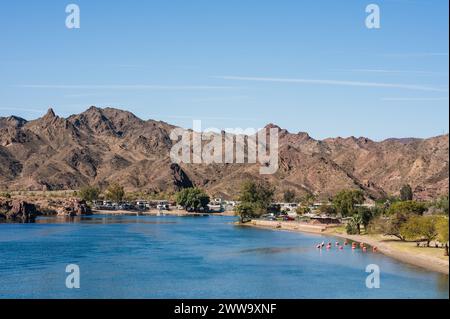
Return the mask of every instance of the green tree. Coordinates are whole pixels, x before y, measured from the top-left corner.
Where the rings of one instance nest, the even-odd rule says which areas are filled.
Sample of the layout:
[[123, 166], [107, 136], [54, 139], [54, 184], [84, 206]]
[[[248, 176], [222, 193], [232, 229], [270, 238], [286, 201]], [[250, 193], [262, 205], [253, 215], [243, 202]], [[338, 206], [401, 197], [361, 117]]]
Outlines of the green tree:
[[84, 186], [78, 191], [77, 195], [82, 199], [88, 202], [92, 202], [98, 199], [98, 198], [100, 194], [100, 189], [96, 187], [90, 186]]
[[124, 188], [117, 183], [114, 183], [108, 186], [106, 193], [106, 198], [113, 201], [118, 203], [122, 201], [125, 195], [125, 193]]
[[356, 215], [360, 217], [361, 225], [363, 225], [366, 232], [367, 232], [368, 228], [369, 225], [374, 216], [374, 211], [368, 208], [364, 207], [358, 207], [357, 209], [357, 213]]
[[338, 193], [333, 199], [333, 205], [337, 213], [343, 217], [352, 216], [355, 212], [355, 205], [364, 203], [364, 194], [359, 190], [343, 190]]
[[413, 192], [411, 186], [408, 184], [404, 185], [403, 185], [400, 191], [400, 197], [401, 201], [412, 201], [413, 199]]
[[435, 203], [434, 206], [448, 216], [449, 214], [449, 197], [448, 195], [440, 197]]
[[403, 238], [407, 240], [415, 240], [420, 241], [422, 238], [421, 232], [422, 230], [422, 216], [411, 216], [405, 223], [404, 222], [400, 228], [400, 232]]
[[274, 195], [274, 190], [268, 183], [264, 182], [245, 181], [241, 186], [239, 197], [240, 204], [236, 208], [236, 212], [241, 216], [241, 222], [245, 221], [249, 216], [253, 218], [261, 215], [268, 212]]
[[449, 248], [448, 244], [449, 240], [449, 221], [447, 217], [439, 217], [436, 222], [436, 227], [438, 234], [437, 240], [441, 243], [445, 245], [445, 256], [449, 256]]
[[405, 201], [401, 202], [396, 202], [391, 205], [387, 211], [387, 214], [390, 215], [397, 213], [410, 214], [421, 215], [427, 210], [427, 206], [423, 203], [422, 203], [415, 201]]
[[210, 199], [208, 195], [200, 188], [195, 187], [193, 188], [186, 188], [178, 192], [175, 196], [177, 204], [182, 206], [189, 211], [194, 211], [198, 212], [203, 210], [207, 210]]
[[406, 213], [399, 212], [387, 217], [379, 216], [371, 221], [368, 229], [370, 233], [381, 233], [388, 236], [394, 236], [398, 238], [403, 241], [405, 240], [402, 234], [401, 229], [402, 225], [407, 222], [411, 215]]
[[296, 195], [295, 191], [291, 190], [286, 190], [283, 195], [284, 202], [289, 203], [293, 203], [295, 201], [296, 197]]
[[251, 219], [260, 217], [261, 213], [257, 211], [257, 209], [254, 204], [247, 202], [243, 202], [236, 206], [235, 210], [236, 214], [240, 217], [240, 223], [244, 223], [251, 220]]
[[402, 225], [400, 231], [402, 235], [405, 239], [411, 240], [426, 241], [428, 248], [431, 241], [437, 238], [438, 232], [436, 225], [437, 220], [435, 216], [412, 216], [407, 222]]

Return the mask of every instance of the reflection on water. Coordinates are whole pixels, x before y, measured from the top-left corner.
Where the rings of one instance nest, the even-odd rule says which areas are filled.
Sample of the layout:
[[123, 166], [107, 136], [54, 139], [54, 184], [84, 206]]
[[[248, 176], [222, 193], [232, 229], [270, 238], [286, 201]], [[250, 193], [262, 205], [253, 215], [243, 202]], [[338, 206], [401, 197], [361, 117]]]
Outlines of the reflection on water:
[[98, 215], [94, 216], [77, 216], [71, 217], [61, 216], [41, 217], [36, 219], [36, 224], [78, 224], [82, 222], [84, 224], [173, 224], [177, 222], [173, 221], [151, 220], [144, 219], [138, 216], [134, 217], [123, 218], [123, 216], [109, 215]]
[[309, 249], [302, 247], [260, 247], [262, 248], [249, 249], [245, 249], [240, 251], [240, 253], [263, 254], [277, 254], [291, 252], [303, 252]]
[[[340, 250], [334, 248], [324, 251], [316, 249], [316, 244], [325, 241], [335, 242], [335, 238], [320, 235], [283, 232], [233, 226], [234, 217], [209, 217], [189, 218], [165, 216], [103, 216], [67, 218], [41, 217], [33, 224], [0, 224], [0, 298], [359, 298], [448, 298], [448, 276], [427, 271], [372, 252], [352, 251], [350, 247]], [[81, 272], [81, 289], [71, 290], [65, 288], [65, 266], [74, 263], [79, 265]], [[370, 264], [378, 264], [381, 270], [381, 289], [369, 289], [365, 288], [366, 268]]]

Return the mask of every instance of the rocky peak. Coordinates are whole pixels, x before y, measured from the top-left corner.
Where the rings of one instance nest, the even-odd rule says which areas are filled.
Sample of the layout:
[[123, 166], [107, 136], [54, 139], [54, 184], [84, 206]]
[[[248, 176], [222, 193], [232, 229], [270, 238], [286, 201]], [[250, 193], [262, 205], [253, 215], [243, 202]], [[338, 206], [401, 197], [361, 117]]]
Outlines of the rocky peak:
[[5, 118], [0, 118], [0, 128], [4, 126], [19, 128], [23, 127], [27, 122], [28, 121], [20, 117], [14, 116], [10, 116]]
[[49, 108], [47, 112], [39, 121], [39, 122], [41, 125], [46, 127], [54, 122], [58, 118], [55, 113], [53, 109], [51, 108]]
[[52, 119], [56, 117], [56, 115], [53, 109], [53, 108], [50, 107], [47, 112], [44, 116], [44, 118]]
[[267, 132], [268, 134], [270, 129], [277, 129], [280, 137], [282, 137], [290, 133], [289, 132], [289, 131], [285, 129], [280, 128], [278, 125], [272, 123], [268, 123], [264, 128], [264, 129], [268, 130]]

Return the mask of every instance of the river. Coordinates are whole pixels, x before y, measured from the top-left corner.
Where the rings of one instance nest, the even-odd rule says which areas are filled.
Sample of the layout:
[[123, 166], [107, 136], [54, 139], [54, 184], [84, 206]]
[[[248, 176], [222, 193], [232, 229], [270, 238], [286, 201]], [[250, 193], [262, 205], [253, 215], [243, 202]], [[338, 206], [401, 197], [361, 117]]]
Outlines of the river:
[[[375, 298], [449, 298], [449, 277], [400, 262], [379, 253], [363, 252], [359, 249], [353, 251], [347, 245], [344, 249], [318, 250], [315, 246], [322, 241], [334, 243], [338, 239], [321, 235], [294, 233], [235, 226], [233, 217], [105, 216], [96, 215], [72, 220], [42, 217], [33, 224], [0, 224], [0, 298], [272, 298], [276, 299], [293, 298], [352, 298], [356, 299]], [[66, 268], [67, 264], [77, 264], [80, 270], [80, 289], [70, 289], [66, 288]], [[366, 266], [376, 264], [380, 270], [380, 287], [371, 289], [366, 288]]]

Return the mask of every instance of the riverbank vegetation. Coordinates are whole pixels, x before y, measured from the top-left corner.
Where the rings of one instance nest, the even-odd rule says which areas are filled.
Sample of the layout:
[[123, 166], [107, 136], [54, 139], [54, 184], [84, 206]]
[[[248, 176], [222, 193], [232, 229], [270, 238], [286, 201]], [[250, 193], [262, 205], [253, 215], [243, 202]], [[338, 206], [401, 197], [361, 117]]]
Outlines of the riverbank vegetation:
[[237, 206], [235, 210], [237, 214], [240, 218], [240, 222], [243, 223], [249, 221], [253, 218], [257, 218], [269, 212], [273, 201], [274, 193], [274, 189], [267, 182], [263, 182], [245, 181], [241, 186], [238, 200], [240, 202]]
[[[309, 194], [299, 197], [293, 190], [286, 188], [281, 199], [288, 203], [298, 203], [297, 207], [290, 210], [298, 215], [297, 220], [306, 220], [303, 216], [324, 216], [341, 220], [346, 234], [369, 236], [379, 235], [396, 239], [402, 242], [410, 242], [415, 244], [419, 247], [436, 247], [445, 248], [445, 254], [448, 255], [448, 225], [449, 203], [448, 195], [440, 197], [430, 201], [415, 201], [411, 185], [403, 185], [396, 196], [390, 195], [383, 199], [371, 200], [360, 190], [344, 189], [322, 202], [314, 194]], [[165, 200], [175, 203], [189, 211], [201, 212], [207, 210], [210, 198], [205, 191], [195, 187], [183, 189], [178, 192], [169, 193], [153, 192], [127, 192], [119, 183], [113, 183], [101, 187], [86, 185], [78, 190], [52, 191], [32, 191], [0, 192], [0, 198], [7, 199], [22, 199], [34, 202], [44, 199], [52, 200], [57, 199], [79, 198], [91, 204], [99, 200], [109, 200], [117, 203], [144, 200]], [[248, 180], [241, 184], [236, 201], [235, 212], [242, 224], [270, 213], [278, 214], [284, 212], [284, 208], [274, 203], [276, 190], [268, 182]]]
[[[331, 198], [326, 202], [316, 202], [317, 198], [310, 194], [298, 200], [295, 193], [288, 190], [284, 193], [283, 200], [294, 199], [298, 202], [298, 207], [294, 210], [297, 215], [297, 221], [314, 220], [316, 216], [326, 220], [341, 220], [345, 234], [352, 236], [383, 236], [390, 239], [395, 238], [401, 242], [412, 243], [417, 247], [434, 248], [444, 248], [445, 256], [448, 256], [448, 219], [449, 209], [447, 195], [428, 202], [414, 200], [412, 189], [410, 185], [403, 185], [399, 191], [399, 196], [388, 196], [384, 199], [372, 200], [366, 197], [362, 190], [344, 189]], [[235, 210], [240, 219], [240, 223], [244, 223], [272, 212], [277, 216], [282, 216], [283, 210], [273, 203], [275, 190], [266, 182], [245, 181], [241, 186], [238, 199], [240, 203]], [[287, 220], [267, 216], [268, 220]]]
[[208, 195], [200, 188], [195, 187], [193, 188], [187, 188], [180, 191], [175, 195], [177, 204], [181, 206], [185, 209], [190, 212], [197, 212], [208, 211], [208, 206], [210, 199]]

